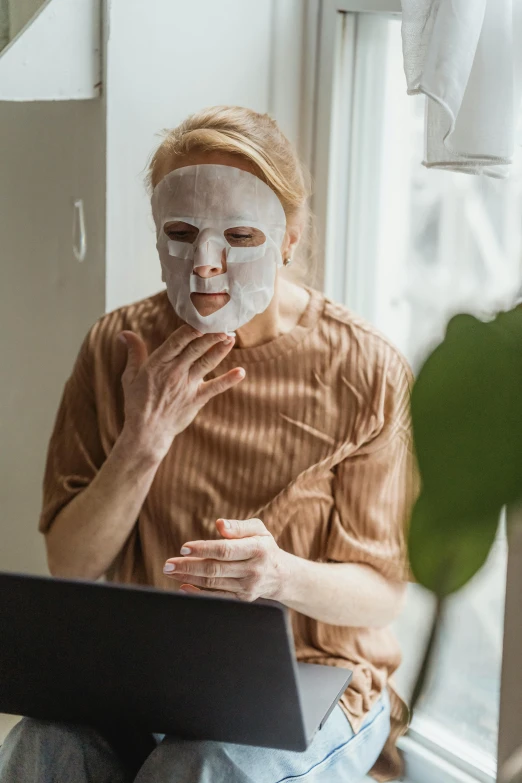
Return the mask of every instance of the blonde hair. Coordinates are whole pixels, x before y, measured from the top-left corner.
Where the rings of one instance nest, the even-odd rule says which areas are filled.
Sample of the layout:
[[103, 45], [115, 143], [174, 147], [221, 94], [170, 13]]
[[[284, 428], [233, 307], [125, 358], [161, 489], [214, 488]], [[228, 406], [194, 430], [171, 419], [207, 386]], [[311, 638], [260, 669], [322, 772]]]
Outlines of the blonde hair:
[[308, 205], [308, 200], [311, 193], [311, 177], [301, 162], [293, 146], [273, 119], [267, 114], [261, 114], [248, 108], [236, 106], [215, 106], [192, 114], [176, 127], [163, 132], [163, 140], [151, 158], [147, 174], [147, 182], [150, 192], [169, 171], [172, 163], [194, 152], [221, 152], [239, 156], [251, 164], [255, 172], [277, 195], [284, 209], [289, 224], [302, 223], [306, 237], [304, 245], [310, 245], [313, 232], [312, 219]]

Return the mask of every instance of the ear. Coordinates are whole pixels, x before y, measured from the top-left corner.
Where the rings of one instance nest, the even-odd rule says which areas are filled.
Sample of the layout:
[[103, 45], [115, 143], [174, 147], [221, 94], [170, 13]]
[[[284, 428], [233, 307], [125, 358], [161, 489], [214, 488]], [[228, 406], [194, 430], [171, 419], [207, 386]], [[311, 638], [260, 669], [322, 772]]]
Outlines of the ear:
[[281, 247], [281, 252], [283, 259], [285, 259], [294, 255], [302, 234], [302, 228], [299, 224], [288, 225]]

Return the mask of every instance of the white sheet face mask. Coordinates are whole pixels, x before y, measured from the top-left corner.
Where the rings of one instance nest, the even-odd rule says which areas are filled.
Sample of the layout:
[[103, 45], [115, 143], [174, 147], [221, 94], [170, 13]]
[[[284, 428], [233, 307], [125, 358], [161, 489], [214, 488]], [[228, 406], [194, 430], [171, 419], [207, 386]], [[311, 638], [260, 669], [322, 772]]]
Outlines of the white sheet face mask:
[[[282, 265], [281, 246], [286, 230], [286, 218], [282, 205], [274, 192], [255, 175], [231, 166], [211, 164], [202, 164], [176, 169], [164, 177], [155, 188], [152, 197], [152, 210], [156, 226], [158, 251], [162, 267], [162, 278], [166, 284], [169, 299], [178, 316], [201, 332], [233, 332], [267, 308], [273, 298], [277, 267]], [[191, 300], [191, 293], [216, 293], [227, 292], [230, 300], [214, 313], [205, 316], [200, 314]], [[193, 272], [202, 266], [222, 269], [220, 274], [203, 278]], [[184, 223], [190, 226], [173, 226], [174, 223]]]

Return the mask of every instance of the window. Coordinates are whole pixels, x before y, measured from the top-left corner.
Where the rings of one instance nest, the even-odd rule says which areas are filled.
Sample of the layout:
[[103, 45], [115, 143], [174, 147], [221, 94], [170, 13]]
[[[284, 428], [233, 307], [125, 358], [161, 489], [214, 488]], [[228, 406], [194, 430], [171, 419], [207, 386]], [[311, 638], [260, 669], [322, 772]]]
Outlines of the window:
[[[519, 160], [509, 181], [425, 169], [420, 164], [423, 158], [425, 97], [407, 95], [403, 70], [400, 20], [393, 1], [323, 0], [317, 103], [315, 174], [320, 244], [325, 255], [325, 291], [371, 321], [397, 345], [417, 371], [430, 348], [441, 340], [449, 316], [462, 310], [483, 316], [513, 304], [521, 286], [522, 216], [522, 166]], [[502, 525], [487, 565], [467, 587], [449, 601], [432, 684], [419, 708], [405, 747], [409, 753], [416, 742], [417, 754], [408, 774], [415, 783], [431, 782], [430, 764], [436, 758], [439, 769], [432, 780], [441, 780], [440, 764], [461, 771], [453, 776], [445, 768], [444, 781], [471, 779], [490, 782], [495, 779], [507, 547]], [[432, 612], [432, 597], [419, 587], [410, 586], [407, 608], [396, 625], [405, 656], [397, 680], [402, 692], [409, 695], [423, 650]], [[356, 13], [370, 8], [381, 13]]]

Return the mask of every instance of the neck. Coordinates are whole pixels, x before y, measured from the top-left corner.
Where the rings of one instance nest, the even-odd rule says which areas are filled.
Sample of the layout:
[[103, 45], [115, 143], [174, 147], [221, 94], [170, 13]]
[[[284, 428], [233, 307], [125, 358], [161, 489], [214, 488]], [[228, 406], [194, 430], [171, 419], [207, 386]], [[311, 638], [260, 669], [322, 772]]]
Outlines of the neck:
[[236, 331], [236, 348], [249, 348], [258, 346], [271, 341], [294, 328], [307, 306], [309, 299], [309, 293], [304, 289], [278, 275], [275, 287], [274, 295], [267, 309]]

